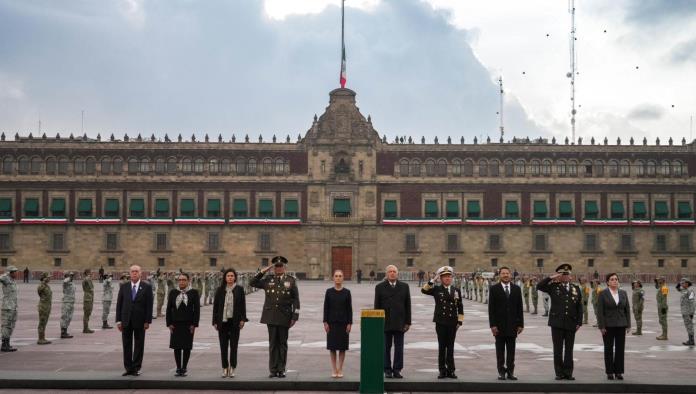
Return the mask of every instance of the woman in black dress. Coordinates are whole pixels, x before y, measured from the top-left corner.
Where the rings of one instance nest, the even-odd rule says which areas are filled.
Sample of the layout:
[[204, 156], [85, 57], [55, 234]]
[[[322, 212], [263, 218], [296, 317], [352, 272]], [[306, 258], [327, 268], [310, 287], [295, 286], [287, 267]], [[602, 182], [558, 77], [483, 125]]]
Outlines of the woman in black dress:
[[168, 296], [168, 301], [166, 311], [166, 324], [170, 331], [170, 348], [174, 350], [175, 360], [177, 368], [175, 376], [179, 377], [186, 376], [187, 370], [187, 364], [190, 357], [195, 329], [198, 327], [200, 315], [200, 298], [199, 294], [196, 290], [189, 287], [189, 275], [185, 273], [180, 273], [177, 278], [178, 288], [171, 290]]
[[221, 352], [222, 370], [222, 377], [234, 377], [237, 364], [237, 353], [240, 331], [248, 320], [246, 316], [246, 306], [244, 289], [236, 284], [237, 280], [237, 274], [235, 270], [231, 268], [224, 271], [223, 276], [223, 282], [220, 287], [216, 290], [213, 303], [212, 323], [218, 333]]
[[[351, 330], [352, 322], [352, 305], [351, 294], [349, 290], [343, 287], [343, 280], [344, 276], [342, 270], [336, 270], [333, 275], [334, 287], [327, 289], [325, 295], [323, 320], [325, 330], [327, 334], [327, 348], [330, 352], [332, 368], [332, 377], [337, 378], [342, 378], [343, 374], [342, 370], [345, 357], [345, 352], [349, 346], [349, 334]], [[337, 361], [337, 351], [338, 353], [338, 364]]]

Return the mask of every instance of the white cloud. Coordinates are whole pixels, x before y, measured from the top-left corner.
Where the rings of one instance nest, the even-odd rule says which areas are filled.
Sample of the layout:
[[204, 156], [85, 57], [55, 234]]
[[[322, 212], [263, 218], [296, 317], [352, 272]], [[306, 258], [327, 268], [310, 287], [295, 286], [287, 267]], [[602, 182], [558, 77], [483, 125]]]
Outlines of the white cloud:
[[11, 76], [4, 72], [0, 71], [0, 101], [7, 100], [23, 100], [26, 96], [24, 89], [24, 85], [23, 81], [18, 78]]
[[119, 9], [126, 20], [135, 27], [140, 28], [144, 26], [146, 21], [145, 6], [145, 0], [120, 0]]
[[[292, 15], [315, 14], [321, 13], [329, 6], [341, 6], [341, 0], [264, 0], [264, 8], [267, 15], [272, 19], [279, 20], [283, 20], [287, 17]], [[346, 7], [349, 7], [367, 11], [374, 9], [380, 2], [380, 0], [347, 0], [345, 3]]]

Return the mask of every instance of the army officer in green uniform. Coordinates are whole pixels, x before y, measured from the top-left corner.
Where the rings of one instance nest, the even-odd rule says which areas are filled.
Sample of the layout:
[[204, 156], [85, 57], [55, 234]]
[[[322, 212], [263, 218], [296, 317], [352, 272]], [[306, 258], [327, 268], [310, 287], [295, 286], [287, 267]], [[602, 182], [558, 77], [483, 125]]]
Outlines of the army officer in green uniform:
[[[260, 323], [267, 325], [269, 336], [269, 363], [270, 377], [285, 378], [288, 344], [287, 344], [289, 328], [295, 324], [299, 317], [300, 303], [298, 290], [295, 278], [285, 273], [286, 258], [282, 256], [277, 256], [272, 259], [273, 265], [260, 270], [251, 281], [250, 286], [265, 290], [265, 299]], [[274, 274], [266, 276], [266, 272], [274, 267]]]

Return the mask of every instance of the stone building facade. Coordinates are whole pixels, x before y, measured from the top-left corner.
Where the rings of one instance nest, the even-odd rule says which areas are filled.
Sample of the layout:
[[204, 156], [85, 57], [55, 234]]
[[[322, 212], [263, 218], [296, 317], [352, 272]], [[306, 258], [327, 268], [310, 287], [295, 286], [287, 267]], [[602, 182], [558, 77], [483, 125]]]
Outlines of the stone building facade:
[[571, 262], [579, 272], [696, 273], [696, 252], [694, 248], [694, 207], [696, 195], [696, 145], [687, 141], [649, 144], [645, 141], [565, 142], [516, 140], [508, 142], [450, 140], [428, 144], [410, 139], [388, 142], [358, 110], [353, 90], [335, 89], [326, 110], [296, 142], [226, 141], [190, 141], [148, 138], [100, 139], [29, 136], [0, 141], [0, 264], [46, 270], [95, 268], [123, 270], [135, 262], [150, 270], [202, 270], [233, 266], [240, 270], [253, 270], [277, 254], [285, 255], [299, 277], [322, 278], [338, 267], [351, 277], [357, 269], [381, 271], [386, 264], [395, 264], [402, 270], [430, 270], [447, 263], [459, 271], [488, 270], [505, 264], [524, 272], [550, 271], [560, 262]]

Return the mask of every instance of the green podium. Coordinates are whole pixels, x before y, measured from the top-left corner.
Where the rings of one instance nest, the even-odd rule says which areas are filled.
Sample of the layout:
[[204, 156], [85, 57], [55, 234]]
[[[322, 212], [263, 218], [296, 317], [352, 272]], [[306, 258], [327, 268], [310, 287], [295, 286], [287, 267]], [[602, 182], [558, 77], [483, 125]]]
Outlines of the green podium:
[[384, 393], [384, 326], [385, 314], [384, 310], [361, 310], [361, 346], [360, 393]]

